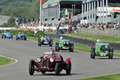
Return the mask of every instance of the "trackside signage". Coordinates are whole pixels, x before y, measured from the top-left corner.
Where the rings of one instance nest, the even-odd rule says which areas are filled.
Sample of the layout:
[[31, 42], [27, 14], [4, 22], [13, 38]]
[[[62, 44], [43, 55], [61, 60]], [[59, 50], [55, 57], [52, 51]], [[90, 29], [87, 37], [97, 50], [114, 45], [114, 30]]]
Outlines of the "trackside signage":
[[[108, 12], [120, 12], [120, 7], [108, 7], [107, 11], [108, 9]], [[96, 8], [99, 10], [97, 11], [100, 11], [100, 7]], [[104, 11], [106, 11], [106, 7], [104, 7]], [[101, 7], [102, 12], [103, 11], [103, 7]]]

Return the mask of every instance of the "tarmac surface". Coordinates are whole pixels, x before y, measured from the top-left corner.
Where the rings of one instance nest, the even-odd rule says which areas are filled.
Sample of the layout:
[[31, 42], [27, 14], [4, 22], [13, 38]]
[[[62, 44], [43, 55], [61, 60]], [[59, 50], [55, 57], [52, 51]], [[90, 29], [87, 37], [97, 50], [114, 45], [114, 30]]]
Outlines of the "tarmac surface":
[[108, 59], [108, 57], [97, 57], [94, 60], [90, 58], [90, 53], [83, 52], [79, 51], [70, 52], [66, 50], [58, 52], [55, 53], [60, 54], [62, 55], [64, 60], [67, 58], [71, 58], [72, 68], [71, 75], [66, 75], [66, 71], [63, 70], [61, 73], [61, 75], [57, 76], [56, 77], [55, 72], [46, 72], [46, 74], [44, 75], [40, 72], [35, 72], [33, 76], [30, 76], [29, 73], [28, 68], [29, 70], [29, 59], [35, 59], [38, 57], [42, 56], [45, 51], [49, 51], [48, 50], [50, 47], [46, 45], [42, 45], [42, 47], [38, 47], [37, 42], [38, 41], [26, 40], [28, 41], [20, 40], [16, 41], [14, 36], [14, 39], [0, 39], [0, 55], [1, 55], [13, 58], [14, 60], [15, 58], [17, 62], [11, 65], [3, 66], [1, 67], [0, 65], [0, 80], [68, 80], [84, 78], [91, 77], [100, 76], [109, 74], [120, 73], [120, 58]]

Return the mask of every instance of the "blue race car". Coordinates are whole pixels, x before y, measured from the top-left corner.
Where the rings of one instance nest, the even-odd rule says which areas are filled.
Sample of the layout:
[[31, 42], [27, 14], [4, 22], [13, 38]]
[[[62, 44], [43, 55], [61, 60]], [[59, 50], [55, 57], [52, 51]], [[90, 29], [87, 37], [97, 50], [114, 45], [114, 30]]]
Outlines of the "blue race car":
[[19, 32], [20, 33], [16, 35], [16, 40], [20, 39], [21, 40], [27, 40], [27, 35], [25, 35]]
[[3, 32], [5, 33], [2, 33], [1, 37], [5, 39], [6, 38], [8, 38], [11, 39], [9, 38], [13, 39], [13, 34], [8, 32]]

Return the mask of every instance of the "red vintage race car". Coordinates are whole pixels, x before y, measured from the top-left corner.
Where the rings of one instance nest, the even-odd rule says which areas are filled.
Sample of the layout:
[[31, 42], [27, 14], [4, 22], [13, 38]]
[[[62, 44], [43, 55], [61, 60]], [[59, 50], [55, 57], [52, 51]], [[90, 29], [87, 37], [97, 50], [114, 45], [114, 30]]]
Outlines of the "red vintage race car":
[[48, 71], [49, 72], [55, 71], [56, 76], [57, 75], [61, 74], [60, 73], [63, 69], [66, 70], [66, 74], [70, 74], [71, 72], [71, 63], [70, 58], [67, 58], [65, 62], [62, 57], [63, 56], [56, 54], [51, 53], [53, 52], [45, 52], [42, 57], [38, 57], [36, 60], [36, 61], [32, 59], [30, 60], [29, 67], [29, 74], [32, 75], [34, 74], [34, 71], [41, 72], [42, 74], [46, 74], [44, 73]]

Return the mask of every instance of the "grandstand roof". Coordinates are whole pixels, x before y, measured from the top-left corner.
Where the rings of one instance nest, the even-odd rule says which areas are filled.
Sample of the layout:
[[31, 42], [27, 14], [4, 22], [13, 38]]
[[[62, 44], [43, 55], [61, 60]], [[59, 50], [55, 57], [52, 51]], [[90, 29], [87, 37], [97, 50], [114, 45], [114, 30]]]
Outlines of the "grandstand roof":
[[83, 1], [81, 0], [49, 0], [43, 4], [43, 6], [47, 6], [46, 5], [58, 2], [65, 1]]

